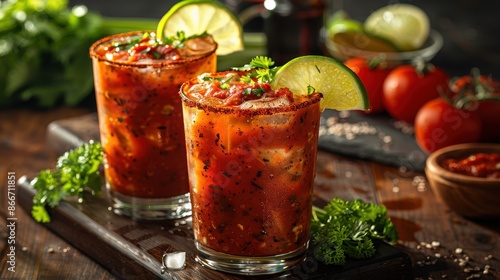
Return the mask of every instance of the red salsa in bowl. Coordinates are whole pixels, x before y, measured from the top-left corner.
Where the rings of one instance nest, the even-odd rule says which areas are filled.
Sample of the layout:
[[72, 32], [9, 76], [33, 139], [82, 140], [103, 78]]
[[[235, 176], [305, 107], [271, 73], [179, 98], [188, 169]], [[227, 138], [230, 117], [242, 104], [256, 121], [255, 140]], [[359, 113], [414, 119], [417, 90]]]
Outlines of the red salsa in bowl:
[[475, 177], [488, 178], [500, 178], [500, 153], [474, 153], [467, 157], [454, 159], [452, 158], [444, 160], [441, 164], [442, 167], [452, 172]]
[[477, 219], [496, 219], [500, 218], [500, 205], [498, 201], [500, 194], [500, 144], [490, 143], [468, 143], [449, 146], [438, 150], [430, 154], [426, 161], [426, 166], [425, 173], [434, 193], [442, 201], [452, 210], [465, 217]]

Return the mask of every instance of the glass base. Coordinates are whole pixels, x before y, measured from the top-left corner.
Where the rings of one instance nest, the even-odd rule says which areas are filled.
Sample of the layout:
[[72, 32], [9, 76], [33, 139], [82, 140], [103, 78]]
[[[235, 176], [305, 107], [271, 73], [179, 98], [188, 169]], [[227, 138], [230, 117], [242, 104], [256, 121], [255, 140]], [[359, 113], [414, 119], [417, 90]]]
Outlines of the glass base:
[[130, 216], [132, 219], [141, 220], [168, 220], [179, 219], [190, 216], [192, 213], [189, 193], [169, 198], [160, 198], [156, 199], [148, 198], [140, 198], [124, 195], [108, 188], [108, 194], [111, 200], [114, 213], [118, 215]]
[[305, 260], [307, 256], [307, 244], [302, 248], [290, 253], [273, 256], [259, 257], [248, 257], [221, 253], [207, 247], [195, 240], [195, 244], [198, 252], [196, 259], [200, 264], [212, 269], [234, 274], [247, 275], [263, 275], [279, 273], [292, 268]]

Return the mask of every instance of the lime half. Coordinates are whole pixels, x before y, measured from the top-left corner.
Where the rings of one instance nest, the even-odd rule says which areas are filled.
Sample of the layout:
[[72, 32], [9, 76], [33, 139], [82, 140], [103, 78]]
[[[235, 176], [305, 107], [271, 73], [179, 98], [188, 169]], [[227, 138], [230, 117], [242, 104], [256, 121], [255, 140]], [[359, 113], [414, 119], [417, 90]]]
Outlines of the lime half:
[[205, 32], [211, 35], [218, 44], [217, 55], [224, 55], [243, 50], [243, 30], [241, 22], [235, 14], [220, 2], [207, 0], [188, 0], [181, 1], [174, 5], [162, 18], [158, 24], [157, 29], [157, 35], [160, 39], [165, 37], [174, 35], [181, 31], [185, 32], [185, 36], [199, 35]]
[[399, 49], [403, 51], [410, 51], [418, 49], [422, 47], [429, 35], [430, 29], [430, 23], [427, 14], [420, 8], [410, 4], [393, 4], [381, 8], [373, 12], [365, 19], [364, 26], [366, 31], [374, 35], [390, 41]]
[[287, 87], [295, 94], [307, 94], [309, 85], [317, 91], [323, 94], [323, 98], [321, 102], [322, 109], [348, 110], [368, 110], [369, 106], [368, 95], [361, 81], [355, 73], [342, 63], [330, 57], [310, 55], [295, 58], [288, 62], [279, 69], [274, 78], [272, 84], [272, 88], [280, 88]]

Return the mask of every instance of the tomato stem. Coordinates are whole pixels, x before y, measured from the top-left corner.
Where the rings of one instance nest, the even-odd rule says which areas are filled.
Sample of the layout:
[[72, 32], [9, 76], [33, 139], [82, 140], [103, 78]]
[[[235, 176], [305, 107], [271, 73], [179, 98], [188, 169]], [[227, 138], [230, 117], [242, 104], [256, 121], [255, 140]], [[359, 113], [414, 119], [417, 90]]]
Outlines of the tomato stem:
[[430, 63], [426, 63], [423, 59], [419, 59], [415, 61], [414, 60], [414, 64], [415, 70], [418, 76], [421, 77], [426, 75], [431, 72], [434, 67], [434, 65]]
[[464, 108], [473, 102], [491, 100], [489, 101], [493, 101], [500, 102], [500, 95], [494, 93], [494, 88], [488, 84], [488, 83], [481, 79], [480, 72], [478, 68], [472, 68], [470, 76], [471, 76], [471, 82], [463, 86], [460, 90], [455, 98], [453, 98], [452, 103], [456, 108], [460, 109]]
[[367, 60], [367, 64], [369, 68], [370, 69], [372, 70], [377, 68], [378, 67], [383, 67], [383, 65], [382, 65], [385, 60], [384, 58], [379, 56], [375, 56]]

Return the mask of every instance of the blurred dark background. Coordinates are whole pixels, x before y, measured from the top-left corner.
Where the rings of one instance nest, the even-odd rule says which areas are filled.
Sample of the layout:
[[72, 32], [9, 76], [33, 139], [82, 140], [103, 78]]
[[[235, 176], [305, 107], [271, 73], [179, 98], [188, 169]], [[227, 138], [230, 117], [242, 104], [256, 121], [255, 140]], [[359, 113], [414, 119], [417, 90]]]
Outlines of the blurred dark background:
[[[444, 68], [453, 76], [469, 74], [471, 68], [476, 67], [480, 69], [482, 73], [500, 79], [500, 17], [498, 12], [500, 8], [500, 1], [494, 0], [440, 0], [436, 1], [420, 0], [409, 1], [375, 0], [328, 0], [329, 13], [342, 9], [348, 12], [352, 18], [362, 21], [373, 11], [385, 5], [396, 3], [410, 3], [423, 9], [428, 15], [431, 21], [431, 27], [441, 33], [444, 38], [444, 46], [431, 63]], [[160, 19], [167, 10], [178, 1], [166, 0], [143, 0], [139, 1], [121, 0], [69, 0], [70, 6], [84, 4], [91, 10], [99, 12], [104, 16], [115, 17], [128, 17]], [[223, 0], [233, 7], [255, 5], [260, 0]], [[245, 26], [245, 30], [251, 32], [262, 31], [262, 19], [255, 19]]]

